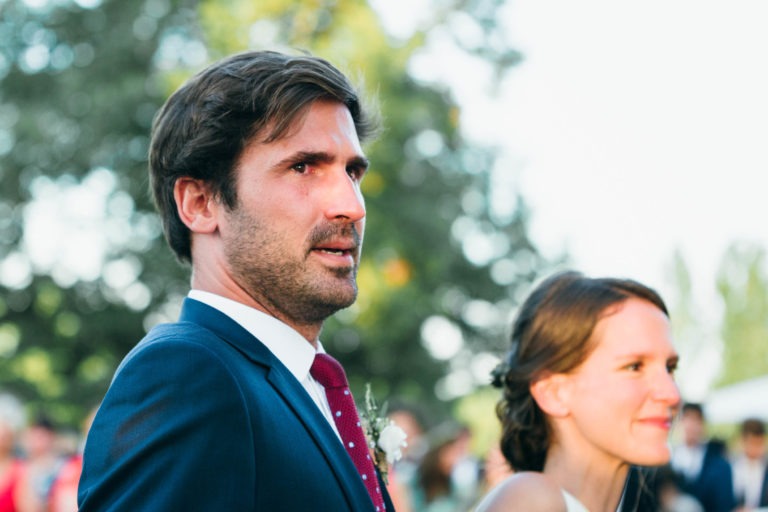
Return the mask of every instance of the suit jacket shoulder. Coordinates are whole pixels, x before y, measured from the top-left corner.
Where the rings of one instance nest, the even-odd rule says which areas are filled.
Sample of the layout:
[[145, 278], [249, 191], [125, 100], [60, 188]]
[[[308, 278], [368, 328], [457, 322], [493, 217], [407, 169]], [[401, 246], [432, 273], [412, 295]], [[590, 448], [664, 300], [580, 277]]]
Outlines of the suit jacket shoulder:
[[88, 435], [79, 494], [80, 511], [103, 510], [241, 510], [317, 510], [320, 499], [324, 510], [355, 511], [372, 509], [371, 501], [353, 465], [336, 436], [302, 386], [262, 343], [225, 315], [198, 302], [186, 300], [180, 322], [156, 327], [122, 361]]

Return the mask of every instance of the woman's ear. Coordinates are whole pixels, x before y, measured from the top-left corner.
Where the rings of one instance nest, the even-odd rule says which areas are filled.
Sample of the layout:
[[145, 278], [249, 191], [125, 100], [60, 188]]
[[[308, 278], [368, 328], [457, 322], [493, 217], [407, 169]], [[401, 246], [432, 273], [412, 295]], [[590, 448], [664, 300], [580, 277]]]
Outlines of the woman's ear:
[[178, 214], [182, 222], [194, 233], [213, 233], [218, 226], [217, 214], [219, 206], [208, 186], [204, 181], [188, 177], [181, 177], [176, 180], [174, 187], [174, 196]]
[[566, 417], [570, 412], [567, 398], [568, 394], [569, 380], [567, 375], [560, 373], [549, 373], [535, 380], [530, 386], [530, 390], [531, 394], [541, 409], [547, 414], [554, 417]]

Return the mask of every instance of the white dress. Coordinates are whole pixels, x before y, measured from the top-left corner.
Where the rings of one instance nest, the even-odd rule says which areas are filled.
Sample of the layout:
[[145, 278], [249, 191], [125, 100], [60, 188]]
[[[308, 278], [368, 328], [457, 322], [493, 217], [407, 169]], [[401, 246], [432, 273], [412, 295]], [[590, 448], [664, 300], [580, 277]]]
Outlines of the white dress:
[[573, 496], [566, 491], [561, 489], [566, 504], [566, 508], [567, 512], [589, 512], [586, 507]]

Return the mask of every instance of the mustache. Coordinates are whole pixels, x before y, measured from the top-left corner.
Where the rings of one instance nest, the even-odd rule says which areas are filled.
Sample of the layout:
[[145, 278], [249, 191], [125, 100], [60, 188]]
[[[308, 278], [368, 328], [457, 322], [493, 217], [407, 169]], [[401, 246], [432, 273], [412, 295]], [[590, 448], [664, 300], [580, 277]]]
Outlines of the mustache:
[[309, 236], [309, 241], [310, 247], [314, 247], [323, 243], [339, 238], [352, 239], [356, 249], [361, 245], [361, 236], [355, 225], [350, 223], [342, 225], [332, 224], [326, 224], [314, 227]]

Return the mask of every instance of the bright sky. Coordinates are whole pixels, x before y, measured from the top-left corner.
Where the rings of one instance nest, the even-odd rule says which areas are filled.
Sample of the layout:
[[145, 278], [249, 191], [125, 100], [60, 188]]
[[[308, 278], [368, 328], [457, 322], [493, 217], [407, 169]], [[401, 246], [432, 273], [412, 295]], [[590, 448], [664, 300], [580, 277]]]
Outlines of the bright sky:
[[587, 273], [627, 274], [664, 287], [663, 271], [675, 248], [680, 248], [694, 273], [694, 285], [709, 289], [719, 260], [730, 241], [746, 239], [768, 244], [766, 189], [768, 184], [768, 31], [768, 3], [757, 0], [749, 2], [646, 2], [631, 5], [608, 1], [558, 2], [530, 0], [513, 2], [511, 25], [528, 59], [504, 86], [503, 115], [509, 122], [504, 139], [509, 150], [524, 159], [521, 180], [522, 190], [536, 213], [531, 229], [544, 250], [566, 247]]
[[[526, 57], [497, 88], [499, 97], [493, 97], [490, 76], [468, 62], [462, 70], [439, 34], [432, 41], [442, 51], [441, 59], [425, 58], [415, 67], [426, 78], [452, 83], [473, 138], [496, 142], [505, 152], [498, 170], [512, 178], [533, 213], [529, 231], [538, 247], [549, 256], [568, 250], [577, 268], [590, 275], [620, 275], [638, 279], [659, 289], [670, 301], [675, 297], [668, 275], [674, 251], [680, 250], [692, 273], [693, 289], [703, 311], [702, 333], [716, 345], [719, 304], [714, 280], [722, 254], [733, 241], [749, 241], [768, 247], [768, 35], [768, 2], [757, 0], [726, 2], [689, 0], [628, 3], [609, 0], [510, 0], [504, 10], [509, 38]], [[698, 357], [681, 386], [691, 399], [702, 399], [718, 362], [715, 349]], [[397, 17], [399, 25], [419, 19], [418, 1], [396, 2], [408, 7], [410, 15]], [[454, 30], [464, 25], [457, 15]]]

